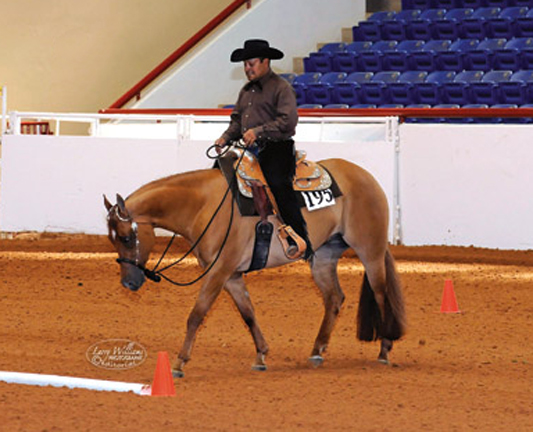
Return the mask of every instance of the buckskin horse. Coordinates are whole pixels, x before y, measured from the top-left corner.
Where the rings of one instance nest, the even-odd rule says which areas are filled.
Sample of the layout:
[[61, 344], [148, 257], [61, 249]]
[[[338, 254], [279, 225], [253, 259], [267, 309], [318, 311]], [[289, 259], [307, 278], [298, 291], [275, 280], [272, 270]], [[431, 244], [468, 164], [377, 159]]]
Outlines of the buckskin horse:
[[[202, 268], [207, 269], [195, 304], [188, 318], [184, 343], [172, 367], [174, 377], [182, 377], [184, 365], [189, 361], [197, 330], [223, 288], [227, 291], [235, 303], [253, 338], [257, 350], [253, 370], [265, 370], [268, 346], [257, 322], [251, 300], [242, 276], [250, 266], [258, 217], [244, 217], [234, 210], [233, 198], [220, 201], [228, 189], [228, 182], [219, 169], [208, 169], [177, 174], [148, 183], [134, 192], [125, 200], [117, 193], [117, 203], [112, 205], [105, 196], [109, 237], [118, 253], [121, 272], [121, 284], [134, 292], [143, 285], [148, 270], [144, 267], [155, 242], [154, 228], [159, 227], [178, 234], [194, 246], [193, 252]], [[337, 271], [338, 260], [346, 249], [352, 248], [363, 264], [364, 271], [357, 316], [357, 337], [364, 341], [382, 340], [377, 360], [386, 364], [394, 342], [403, 336], [406, 324], [403, 295], [394, 261], [388, 246], [388, 204], [384, 193], [372, 175], [360, 167], [343, 159], [330, 159], [319, 162], [335, 179], [342, 193], [336, 200], [335, 205], [310, 212], [304, 208], [303, 212], [315, 252], [310, 264], [312, 276], [322, 295], [325, 312], [309, 360], [315, 368], [323, 363], [323, 356], [345, 297], [338, 280]], [[286, 257], [279, 241], [274, 237], [270, 245], [267, 268], [288, 264], [292, 261]], [[270, 215], [269, 219], [276, 228], [281, 223]]]

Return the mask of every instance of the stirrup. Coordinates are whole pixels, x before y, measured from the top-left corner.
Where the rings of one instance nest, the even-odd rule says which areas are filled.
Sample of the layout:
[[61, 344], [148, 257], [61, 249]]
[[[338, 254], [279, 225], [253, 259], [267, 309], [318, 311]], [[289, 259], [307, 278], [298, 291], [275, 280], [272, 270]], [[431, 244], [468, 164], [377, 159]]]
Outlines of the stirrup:
[[[301, 258], [304, 254], [307, 247], [306, 243], [290, 226], [286, 225], [281, 225], [278, 229], [278, 237], [280, 241], [285, 254], [289, 259], [294, 260]], [[292, 240], [293, 244], [289, 244], [289, 238]]]

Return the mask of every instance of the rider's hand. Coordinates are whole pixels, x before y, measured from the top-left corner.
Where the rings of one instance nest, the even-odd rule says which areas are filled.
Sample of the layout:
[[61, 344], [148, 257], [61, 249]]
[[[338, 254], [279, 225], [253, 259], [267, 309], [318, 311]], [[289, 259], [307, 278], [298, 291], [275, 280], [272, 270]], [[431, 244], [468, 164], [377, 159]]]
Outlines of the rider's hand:
[[217, 153], [217, 154], [221, 154], [223, 150], [223, 149], [227, 144], [224, 138], [220, 138], [216, 140], [214, 144], [215, 144], [215, 149]]
[[257, 137], [253, 129], [249, 129], [244, 133], [243, 138], [244, 143], [248, 146], [252, 145], [257, 139]]

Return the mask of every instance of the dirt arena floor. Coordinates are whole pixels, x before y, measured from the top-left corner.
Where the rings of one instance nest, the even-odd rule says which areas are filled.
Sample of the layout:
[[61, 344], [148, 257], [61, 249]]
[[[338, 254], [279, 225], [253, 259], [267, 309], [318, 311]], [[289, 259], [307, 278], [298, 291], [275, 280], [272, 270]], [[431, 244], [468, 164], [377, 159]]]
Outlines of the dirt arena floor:
[[[133, 394], [0, 383], [0, 431], [295, 431], [463, 431], [533, 431], [533, 351], [532, 334], [533, 312], [533, 251], [495, 251], [472, 248], [392, 247], [404, 287], [409, 323], [408, 334], [394, 346], [389, 367], [376, 362], [379, 344], [358, 342], [355, 337], [355, 317], [363, 271], [358, 259], [349, 254], [341, 259], [339, 272], [346, 299], [322, 368], [314, 369], [306, 362], [322, 317], [322, 301], [304, 262], [247, 275], [246, 279], [258, 319], [270, 347], [267, 372], [254, 372], [250, 367], [255, 357], [252, 340], [228, 296], [223, 292], [200, 331], [183, 379], [175, 379], [176, 397], [150, 397]], [[136, 294], [121, 287], [114, 252], [103, 236], [20, 235], [13, 239], [0, 241], [0, 370], [62, 375], [149, 384], [153, 378], [158, 352], [166, 350], [173, 359], [182, 344], [187, 317], [198, 291], [198, 285], [187, 288], [149, 282]], [[85, 356], [91, 346], [108, 339], [127, 339], [145, 347], [148, 358], [141, 364], [128, 370], [107, 370], [93, 365]], [[439, 313], [445, 280], [452, 279], [461, 314]], [[185, 282], [200, 272], [196, 264], [188, 260], [173, 277]]]

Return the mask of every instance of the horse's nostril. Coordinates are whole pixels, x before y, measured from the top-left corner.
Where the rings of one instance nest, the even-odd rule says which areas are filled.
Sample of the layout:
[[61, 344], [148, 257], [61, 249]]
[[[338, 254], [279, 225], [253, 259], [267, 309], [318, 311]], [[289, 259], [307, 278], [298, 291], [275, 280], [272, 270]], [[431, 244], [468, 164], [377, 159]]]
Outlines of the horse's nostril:
[[122, 281], [123, 286], [128, 289], [132, 291], [138, 291], [141, 285], [139, 284], [137, 284], [131, 281]]

